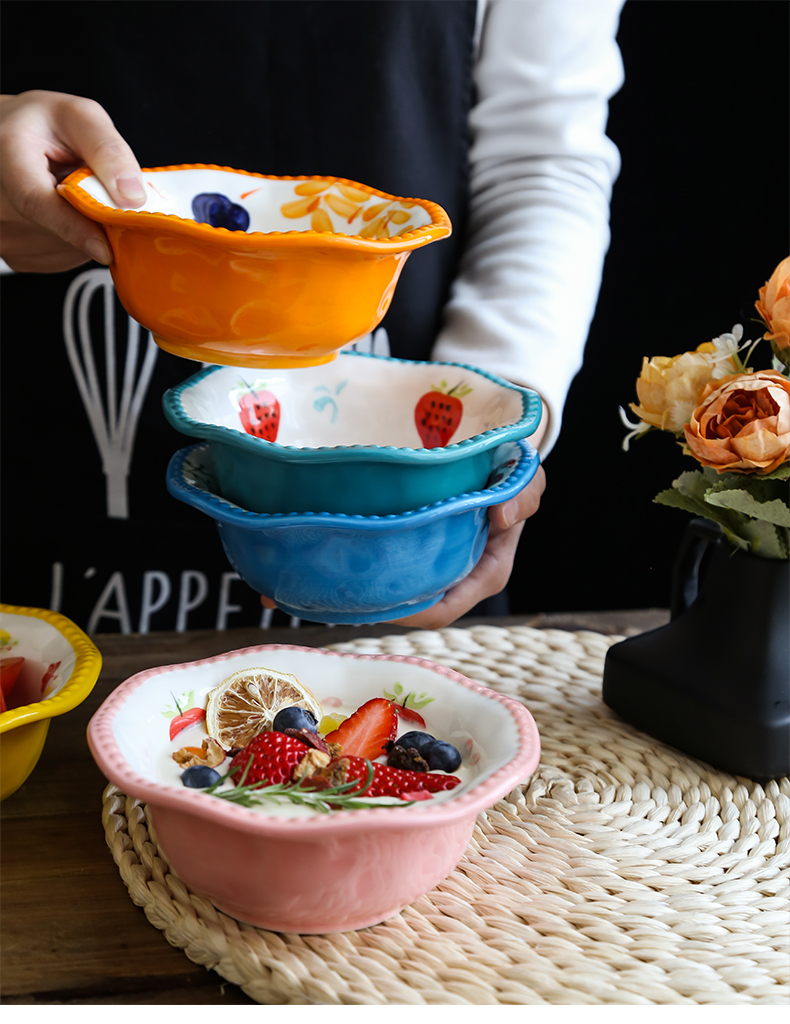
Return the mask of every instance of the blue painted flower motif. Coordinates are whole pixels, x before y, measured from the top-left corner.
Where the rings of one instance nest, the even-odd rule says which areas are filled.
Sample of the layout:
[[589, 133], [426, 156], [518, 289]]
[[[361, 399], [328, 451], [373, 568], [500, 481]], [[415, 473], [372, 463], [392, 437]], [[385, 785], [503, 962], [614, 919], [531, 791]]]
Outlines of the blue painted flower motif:
[[[338, 407], [328, 387], [323, 384], [314, 388], [314, 392], [327, 392], [315, 400], [314, 407], [316, 411], [321, 412], [327, 405], [331, 405], [332, 409], [330, 423], [334, 423], [338, 414]], [[343, 380], [335, 388], [334, 394], [336, 396], [347, 386], [348, 380]]]
[[207, 223], [214, 227], [221, 227], [234, 231], [247, 231], [250, 221], [249, 213], [241, 206], [232, 202], [224, 195], [217, 193], [202, 193], [195, 196], [192, 201], [193, 218], [200, 223]]

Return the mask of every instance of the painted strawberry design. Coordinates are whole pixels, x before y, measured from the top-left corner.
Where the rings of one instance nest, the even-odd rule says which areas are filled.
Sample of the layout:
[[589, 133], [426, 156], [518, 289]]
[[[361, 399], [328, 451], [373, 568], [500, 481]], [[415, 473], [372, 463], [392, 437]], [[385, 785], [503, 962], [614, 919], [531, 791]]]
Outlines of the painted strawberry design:
[[234, 756], [229, 769], [233, 773], [233, 781], [239, 785], [245, 770], [249, 763], [249, 768], [244, 779], [244, 784], [249, 785], [266, 780], [273, 785], [291, 781], [293, 770], [302, 760], [310, 748], [298, 739], [276, 731], [268, 731], [258, 735], [238, 753]]
[[250, 390], [239, 401], [239, 414], [242, 425], [247, 433], [271, 442], [275, 441], [278, 433], [280, 418], [280, 404], [276, 396], [269, 390]]
[[[369, 789], [363, 794], [367, 798], [387, 796], [403, 799], [426, 799], [419, 794], [440, 792], [452, 789], [460, 784], [460, 779], [452, 775], [413, 771], [393, 767], [379, 763], [373, 763], [373, 779]], [[368, 763], [364, 758], [344, 755], [341, 760], [347, 763], [345, 776], [347, 781], [358, 779], [363, 783], [367, 776]], [[356, 792], [359, 786], [349, 791]]]
[[373, 760], [386, 753], [386, 745], [395, 740], [397, 734], [398, 716], [396, 708], [389, 700], [380, 697], [369, 700], [343, 721], [338, 728], [324, 737], [327, 743], [338, 743], [342, 748], [343, 755], [354, 755], [360, 758]]
[[421, 396], [416, 405], [414, 414], [416, 427], [425, 448], [443, 447], [448, 444], [461, 422], [463, 411], [462, 399], [473, 390], [462, 382], [450, 388], [446, 380], [442, 380], [441, 385], [433, 385], [430, 390]]

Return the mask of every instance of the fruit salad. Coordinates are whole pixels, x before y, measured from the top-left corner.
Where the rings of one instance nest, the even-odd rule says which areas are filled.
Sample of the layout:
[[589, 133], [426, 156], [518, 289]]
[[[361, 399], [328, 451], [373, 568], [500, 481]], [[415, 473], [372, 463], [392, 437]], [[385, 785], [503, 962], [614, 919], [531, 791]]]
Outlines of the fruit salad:
[[327, 709], [294, 675], [263, 667], [243, 669], [221, 681], [207, 696], [204, 707], [194, 703], [194, 693], [173, 698], [168, 749], [161, 767], [164, 780], [271, 815], [298, 817], [383, 806], [404, 807], [417, 802], [446, 799], [475, 772], [453, 743], [432, 734], [421, 712], [409, 704], [411, 696], [395, 693], [372, 697], [357, 707], [344, 706], [337, 698], [326, 696]]

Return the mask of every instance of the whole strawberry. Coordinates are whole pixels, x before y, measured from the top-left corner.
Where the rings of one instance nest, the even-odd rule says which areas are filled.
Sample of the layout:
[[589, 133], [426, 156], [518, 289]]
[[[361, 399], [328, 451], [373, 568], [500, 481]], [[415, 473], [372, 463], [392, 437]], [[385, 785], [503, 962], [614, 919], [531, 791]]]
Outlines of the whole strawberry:
[[272, 785], [291, 781], [293, 770], [298, 765], [310, 748], [300, 740], [276, 731], [268, 731], [260, 734], [235, 755], [231, 762], [229, 771], [233, 772], [233, 779], [236, 785], [240, 785], [245, 769], [244, 785], [248, 785], [266, 780]]
[[471, 392], [472, 388], [460, 383], [451, 388], [448, 387], [447, 381], [443, 380], [440, 386], [433, 385], [430, 391], [422, 395], [416, 405], [414, 414], [416, 427], [425, 448], [443, 447], [447, 445], [460, 424], [463, 412], [462, 398]]
[[239, 414], [242, 425], [247, 433], [271, 442], [275, 441], [278, 433], [280, 417], [280, 405], [278, 399], [270, 390], [259, 390], [249, 392], [241, 397]]
[[[419, 772], [395, 768], [381, 763], [373, 763], [373, 778], [370, 788], [364, 792], [365, 798], [387, 796], [403, 799], [413, 799], [415, 795], [423, 792], [432, 793], [453, 789], [460, 784], [460, 779], [451, 775]], [[363, 758], [351, 756], [340, 759], [347, 762], [345, 777], [347, 782], [358, 778], [362, 783], [367, 778], [368, 762]], [[356, 787], [349, 792], [355, 793], [360, 787]]]

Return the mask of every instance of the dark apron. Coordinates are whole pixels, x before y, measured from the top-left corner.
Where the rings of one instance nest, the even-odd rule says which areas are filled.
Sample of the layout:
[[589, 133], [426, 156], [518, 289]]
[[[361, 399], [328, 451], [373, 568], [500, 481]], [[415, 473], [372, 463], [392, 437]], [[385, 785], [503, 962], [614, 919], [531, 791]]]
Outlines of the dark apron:
[[[445, 208], [454, 224], [454, 235], [409, 257], [385, 320], [393, 356], [429, 358], [461, 252], [468, 199], [468, 116], [473, 97], [474, 0], [319, 2], [125, 2], [35, 3], [7, 0], [2, 9], [2, 92], [46, 89], [94, 98], [104, 106], [143, 166], [206, 162], [275, 175], [325, 174], [346, 177], [397, 195], [431, 199]], [[263, 618], [258, 596], [230, 570], [212, 520], [168, 496], [163, 479], [171, 454], [189, 441], [169, 426], [161, 410], [161, 394], [198, 370], [200, 365], [149, 347], [147, 332], [136, 329], [105, 284], [108, 273], [92, 263], [61, 275], [5, 275], [2, 280], [2, 599], [5, 603], [55, 608], [92, 633], [257, 626]], [[116, 353], [115, 407], [110, 409], [106, 371], [108, 346]], [[88, 331], [79, 328], [75, 311], [82, 300], [90, 310]], [[104, 301], [112, 302], [114, 328], [105, 333]], [[134, 430], [120, 437], [122, 406]], [[87, 351], [100, 387], [91, 391]]]

